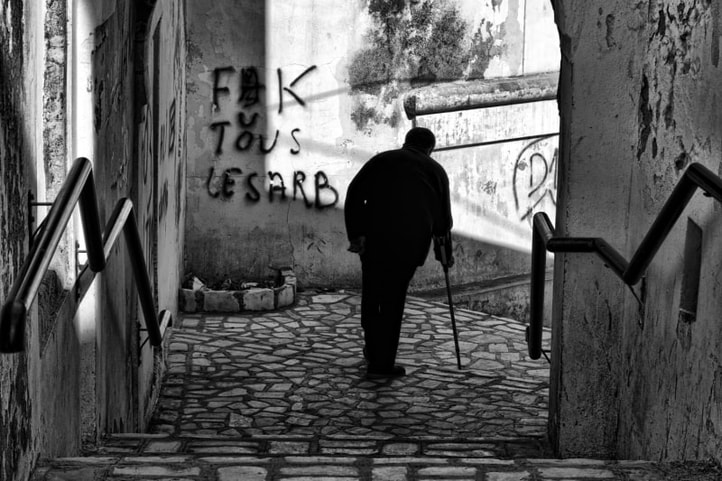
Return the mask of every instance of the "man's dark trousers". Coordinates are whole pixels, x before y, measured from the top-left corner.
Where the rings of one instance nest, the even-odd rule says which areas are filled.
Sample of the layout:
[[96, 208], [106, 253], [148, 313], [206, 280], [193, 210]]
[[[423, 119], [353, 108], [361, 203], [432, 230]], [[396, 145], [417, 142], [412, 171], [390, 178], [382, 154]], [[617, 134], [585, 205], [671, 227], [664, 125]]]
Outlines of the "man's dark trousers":
[[362, 266], [362, 287], [361, 322], [364, 332], [367, 359], [369, 363], [369, 371], [380, 372], [389, 372], [394, 366], [400, 335], [401, 326], [408, 287], [417, 266], [412, 263], [401, 263], [395, 262], [391, 266], [389, 262], [367, 254], [361, 256]]

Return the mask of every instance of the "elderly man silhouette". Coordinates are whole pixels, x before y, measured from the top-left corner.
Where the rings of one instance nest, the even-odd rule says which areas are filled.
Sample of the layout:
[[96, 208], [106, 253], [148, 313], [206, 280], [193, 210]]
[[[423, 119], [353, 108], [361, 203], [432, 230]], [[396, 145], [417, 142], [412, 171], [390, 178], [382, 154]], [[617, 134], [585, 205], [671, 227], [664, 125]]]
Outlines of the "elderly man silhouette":
[[408, 131], [402, 148], [380, 153], [369, 160], [360, 170], [349, 185], [344, 209], [347, 234], [350, 244], [349, 251], [360, 254], [362, 270], [362, 290], [361, 321], [365, 340], [364, 354], [368, 362], [367, 378], [397, 377], [405, 375], [405, 368], [395, 363], [407, 290], [417, 267], [424, 264], [433, 237], [443, 238], [444, 256], [435, 248], [436, 259], [445, 263], [446, 268], [453, 264], [450, 237], [452, 223], [448, 177], [443, 167], [429, 156], [435, 147], [435, 136], [429, 129], [416, 127]]

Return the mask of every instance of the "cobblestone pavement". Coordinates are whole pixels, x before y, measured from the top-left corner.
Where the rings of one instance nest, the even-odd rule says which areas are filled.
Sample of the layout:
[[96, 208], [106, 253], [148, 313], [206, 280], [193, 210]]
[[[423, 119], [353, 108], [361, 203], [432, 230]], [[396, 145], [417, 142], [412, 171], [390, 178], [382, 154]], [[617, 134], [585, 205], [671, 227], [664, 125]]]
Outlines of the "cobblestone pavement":
[[310, 293], [301, 294], [295, 307], [271, 313], [221, 315], [185, 314], [174, 329], [168, 354], [169, 368], [148, 435], [113, 435], [95, 452], [84, 458], [47, 460], [35, 473], [34, 481], [99, 480], [234, 481], [417, 481], [444, 480], [524, 481], [597, 479], [639, 481], [662, 480], [713, 480], [706, 475], [714, 467], [690, 465], [677, 468], [650, 463], [552, 459], [545, 437], [549, 371], [547, 361], [527, 358], [523, 324], [461, 309], [456, 312], [463, 368], [458, 371], [447, 306], [410, 297], [407, 306], [398, 361], [407, 368], [407, 376], [390, 380], [365, 380], [359, 316], [360, 297], [352, 293]]
[[152, 423], [151, 432], [176, 434], [189, 433], [246, 436], [279, 434], [312, 435], [384, 435], [398, 437], [434, 436], [443, 438], [542, 437], [546, 427], [549, 370], [546, 360], [531, 361], [525, 353], [524, 324], [467, 311], [456, 312], [463, 370], [457, 368], [448, 307], [412, 298], [408, 301], [397, 362], [407, 367], [407, 376], [390, 380], [365, 380], [359, 311], [360, 296], [348, 294], [301, 295], [297, 307], [276, 313], [226, 316], [186, 315], [171, 342], [169, 355], [170, 367], [159, 409]]

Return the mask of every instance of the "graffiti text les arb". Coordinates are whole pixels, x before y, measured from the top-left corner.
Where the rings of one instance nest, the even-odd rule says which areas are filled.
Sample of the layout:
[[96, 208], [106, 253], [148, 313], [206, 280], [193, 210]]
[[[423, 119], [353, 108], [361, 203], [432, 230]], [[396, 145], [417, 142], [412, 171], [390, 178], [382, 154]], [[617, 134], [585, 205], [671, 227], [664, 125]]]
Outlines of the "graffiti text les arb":
[[280, 172], [268, 171], [265, 182], [256, 171], [247, 173], [241, 187], [238, 181], [245, 174], [242, 169], [234, 167], [225, 169], [222, 173], [217, 173], [214, 167], [210, 167], [206, 183], [207, 191], [211, 197], [229, 200], [239, 191], [245, 191], [245, 198], [247, 202], [256, 203], [260, 201], [262, 197], [261, 191], [266, 191], [269, 202], [292, 200], [302, 200], [307, 208], [315, 208], [321, 210], [335, 206], [340, 198], [336, 189], [329, 184], [328, 176], [322, 171], [316, 172], [312, 177], [314, 197], [312, 201], [307, 194], [307, 174], [302, 171], [293, 171], [291, 185], [287, 187], [286, 180]]

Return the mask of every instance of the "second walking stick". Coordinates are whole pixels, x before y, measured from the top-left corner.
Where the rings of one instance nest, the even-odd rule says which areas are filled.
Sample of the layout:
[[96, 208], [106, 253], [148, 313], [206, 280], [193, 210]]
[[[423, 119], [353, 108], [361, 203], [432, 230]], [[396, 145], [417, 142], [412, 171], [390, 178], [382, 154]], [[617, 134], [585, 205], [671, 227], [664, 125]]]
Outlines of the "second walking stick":
[[453, 302], [451, 291], [448, 271], [449, 267], [449, 253], [447, 252], [448, 246], [446, 237], [436, 237], [434, 238], [439, 255], [439, 259], [442, 265], [445, 277], [446, 288], [454, 341], [457, 361], [458, 370], [462, 370], [458, 337], [456, 326]]

